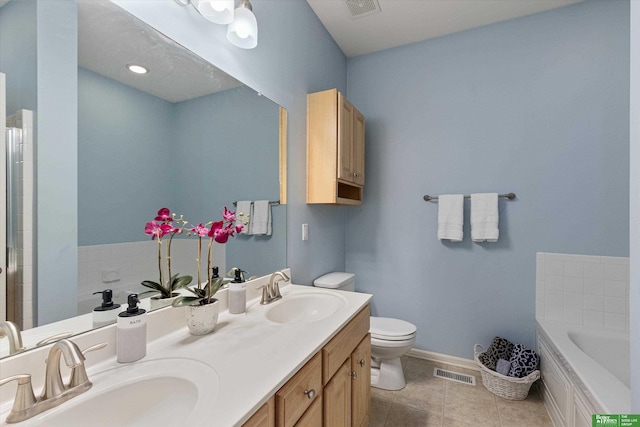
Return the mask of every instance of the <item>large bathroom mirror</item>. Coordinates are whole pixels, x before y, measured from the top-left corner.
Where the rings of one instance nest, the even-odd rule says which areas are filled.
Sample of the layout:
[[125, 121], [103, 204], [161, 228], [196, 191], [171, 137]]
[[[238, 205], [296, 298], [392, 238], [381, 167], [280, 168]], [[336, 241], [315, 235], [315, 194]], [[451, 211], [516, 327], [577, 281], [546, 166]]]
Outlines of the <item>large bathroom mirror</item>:
[[[144, 232], [145, 222], [153, 220], [160, 208], [167, 207], [194, 225], [220, 219], [223, 206], [236, 210], [234, 204], [239, 201], [269, 200], [270, 234], [249, 235], [241, 234], [214, 249], [214, 263], [223, 274], [232, 267], [239, 267], [251, 275], [264, 275], [286, 267], [286, 188], [280, 177], [285, 176], [286, 111], [271, 101], [108, 1], [98, 0], [77, 1], [77, 183], [77, 252], [78, 256], [77, 311], [71, 320], [57, 319], [42, 321], [35, 298], [43, 294], [41, 287], [57, 285], [42, 277], [34, 277], [32, 294], [34, 311], [31, 323], [23, 322], [26, 309], [13, 311], [24, 316], [16, 320], [23, 328], [38, 327], [23, 333], [34, 337], [27, 346], [57, 333], [78, 333], [91, 328], [91, 309], [101, 303], [99, 291], [112, 288], [117, 303], [124, 303], [129, 292], [144, 292], [140, 280], [158, 280], [157, 245]], [[0, 32], [0, 72], [7, 74], [7, 114], [22, 108], [34, 109], [36, 120], [48, 113], [39, 105], [19, 105], [11, 95], [13, 82], [20, 87], [12, 93], [22, 92], [33, 70], [16, 77], [16, 66], [7, 64], [13, 56], [4, 43], [19, 36], [7, 34], [6, 26]], [[172, 272], [196, 276], [196, 240], [183, 235], [172, 240]], [[35, 8], [40, 0], [10, 0], [0, 4], [0, 24], [33, 18], [26, 26], [37, 28]], [[27, 292], [21, 291], [10, 297], [16, 306], [29, 304]], [[149, 71], [145, 74], [132, 74], [127, 65], [140, 65]], [[0, 337], [0, 357], [6, 355], [7, 341]], [[39, 164], [35, 161], [34, 174], [37, 180]], [[37, 259], [48, 256], [39, 252]], [[78, 328], [82, 317], [85, 326]], [[17, 32], [22, 26], [12, 25]]]

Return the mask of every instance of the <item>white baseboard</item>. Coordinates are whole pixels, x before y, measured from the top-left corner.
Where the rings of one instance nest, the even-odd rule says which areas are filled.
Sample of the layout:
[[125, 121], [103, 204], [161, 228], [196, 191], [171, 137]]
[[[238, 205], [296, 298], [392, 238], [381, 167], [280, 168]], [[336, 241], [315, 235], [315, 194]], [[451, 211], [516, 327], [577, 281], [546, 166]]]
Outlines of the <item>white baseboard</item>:
[[474, 360], [472, 360], [454, 356], [437, 353], [419, 349], [413, 348], [406, 354], [409, 356], [441, 363], [466, 369], [478, 371], [480, 370]]

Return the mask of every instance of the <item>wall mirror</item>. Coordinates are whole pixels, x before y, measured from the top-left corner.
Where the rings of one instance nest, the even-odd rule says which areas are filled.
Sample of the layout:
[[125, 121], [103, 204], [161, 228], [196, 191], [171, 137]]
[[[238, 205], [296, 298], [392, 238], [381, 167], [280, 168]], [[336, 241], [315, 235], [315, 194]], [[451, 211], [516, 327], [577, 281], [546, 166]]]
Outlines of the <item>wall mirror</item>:
[[[214, 249], [214, 263], [223, 273], [232, 267], [242, 268], [249, 275], [264, 275], [286, 266], [286, 110], [108, 1], [69, 1], [77, 18], [77, 191], [77, 245], [69, 250], [77, 251], [77, 295], [58, 295], [54, 298], [72, 298], [78, 307], [75, 313], [57, 319], [39, 312], [37, 299], [58, 285], [54, 279], [33, 275], [32, 303], [23, 289], [6, 296], [8, 312], [23, 326], [26, 347], [55, 334], [78, 333], [92, 327], [90, 310], [102, 301], [94, 292], [112, 288], [117, 303], [124, 303], [128, 292], [142, 292], [141, 280], [158, 280], [157, 245], [144, 232], [144, 224], [152, 219], [160, 208], [167, 207], [194, 225], [220, 219], [223, 206], [234, 208], [235, 201], [271, 200], [271, 235], [239, 235]], [[9, 31], [27, 27], [42, 32], [53, 28], [39, 28], [40, 16], [35, 12], [39, 0], [10, 0], [0, 6], [0, 72], [6, 73], [7, 115], [23, 108], [33, 110], [35, 122], [49, 113], [44, 107], [27, 99], [20, 105], [20, 95], [28, 85], [36, 85], [35, 71], [27, 70], [18, 77], [16, 70], [38, 63], [36, 51], [26, 54], [33, 59], [17, 65], [8, 63], [16, 57], [2, 40], [18, 40]], [[196, 276], [196, 239], [181, 236], [172, 243], [172, 271]], [[39, 233], [34, 230], [34, 264], [48, 256], [38, 244]], [[141, 65], [149, 71], [145, 74], [133, 74], [126, 65]], [[0, 357], [8, 353], [7, 339], [0, 337]], [[39, 177], [39, 163], [34, 161], [35, 180]], [[38, 208], [37, 198], [44, 195], [34, 192], [34, 209]], [[30, 323], [28, 318], [29, 304], [34, 308]], [[35, 138], [35, 150], [43, 142]], [[3, 25], [10, 20], [21, 25]], [[57, 303], [49, 297], [48, 305]]]

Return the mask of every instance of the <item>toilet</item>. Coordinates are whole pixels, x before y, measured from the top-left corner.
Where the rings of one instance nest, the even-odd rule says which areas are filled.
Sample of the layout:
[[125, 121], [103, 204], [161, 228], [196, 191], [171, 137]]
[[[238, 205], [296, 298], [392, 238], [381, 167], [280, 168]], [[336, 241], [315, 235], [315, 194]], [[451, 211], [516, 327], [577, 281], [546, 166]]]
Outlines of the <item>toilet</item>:
[[[400, 358], [412, 348], [415, 341], [416, 326], [408, 322], [399, 319], [371, 316], [370, 321], [371, 345], [372, 358], [371, 385], [377, 388], [389, 390], [399, 390], [405, 387], [406, 383], [403, 372]], [[340, 272], [333, 272], [317, 278], [313, 284], [317, 287], [347, 291], [355, 291], [355, 274]]]

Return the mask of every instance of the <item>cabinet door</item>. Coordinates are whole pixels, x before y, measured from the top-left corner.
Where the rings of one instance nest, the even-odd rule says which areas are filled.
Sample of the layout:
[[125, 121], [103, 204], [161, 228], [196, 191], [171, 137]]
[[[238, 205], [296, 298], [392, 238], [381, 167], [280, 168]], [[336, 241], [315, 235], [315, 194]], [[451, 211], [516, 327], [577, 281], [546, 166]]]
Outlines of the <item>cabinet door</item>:
[[371, 341], [370, 334], [367, 334], [354, 351], [351, 356], [351, 368], [352, 374], [351, 391], [352, 413], [352, 427], [359, 427], [367, 425], [370, 411], [370, 395], [371, 373]]
[[338, 92], [338, 167], [338, 178], [346, 181], [353, 182], [354, 178], [353, 163], [353, 136], [354, 107], [342, 94]]
[[350, 370], [351, 362], [349, 357], [324, 388], [324, 427], [351, 427], [351, 372]]
[[276, 392], [276, 425], [279, 427], [293, 427], [314, 400], [320, 398], [322, 391], [322, 374], [321, 353], [317, 353], [314, 357], [289, 380], [281, 389]]
[[319, 396], [298, 421], [294, 427], [322, 427], [323, 413], [322, 396]]
[[272, 396], [267, 403], [264, 404], [248, 421], [244, 423], [242, 427], [275, 427], [275, 398]]
[[365, 146], [365, 118], [358, 110], [354, 108], [353, 121], [352, 159], [352, 167], [353, 183], [360, 185], [364, 185], [365, 164], [364, 160]]

